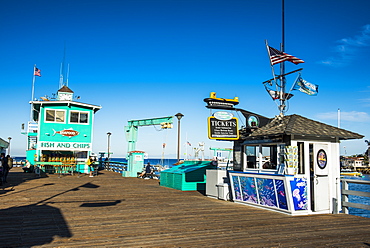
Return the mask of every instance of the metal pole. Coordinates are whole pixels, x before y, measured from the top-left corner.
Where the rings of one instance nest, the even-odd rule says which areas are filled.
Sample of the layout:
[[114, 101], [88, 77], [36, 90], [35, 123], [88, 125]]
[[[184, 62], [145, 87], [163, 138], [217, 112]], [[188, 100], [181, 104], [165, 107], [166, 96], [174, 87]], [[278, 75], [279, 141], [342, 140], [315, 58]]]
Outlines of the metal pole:
[[107, 134], [108, 137], [107, 154], [108, 152], [107, 157], [107, 165], [105, 165], [109, 167], [110, 155], [110, 138], [111, 134], [109, 131]]
[[[283, 62], [281, 63], [280, 64], [280, 76], [281, 74], [280, 81], [280, 105], [279, 107], [281, 115], [282, 114], [284, 114], [285, 108], [285, 75], [284, 77], [285, 69], [285, 63]], [[284, 8], [285, 8], [284, 4], [284, 0], [282, 0], [282, 35], [281, 52], [284, 52], [285, 48], [285, 19], [284, 14], [285, 16]]]
[[[35, 63], [33, 70], [32, 86], [31, 97], [31, 102], [35, 101], [34, 100], [34, 93], [35, 77], [36, 79], [35, 75], [36, 65]], [[33, 121], [33, 103], [31, 103], [30, 116], [30, 121]]]
[[109, 153], [110, 155], [109, 149], [110, 151], [110, 136], [113, 134], [110, 132], [107, 133], [108, 137], [108, 151], [107, 160], [105, 164], [104, 162], [105, 169], [108, 170], [109, 168], [109, 163], [110, 157]]
[[179, 164], [180, 158], [180, 119], [178, 119], [178, 142], [177, 149], [178, 147], [177, 152], [177, 161]]
[[8, 149], [8, 155], [10, 155], [10, 149], [11, 139], [13, 138], [9, 137], [8, 138], [9, 142]]
[[181, 119], [184, 115], [180, 113], [178, 113], [174, 116], [176, 116], [178, 120], [178, 138], [177, 153], [177, 163], [181, 162], [180, 161], [180, 121]]
[[108, 138], [108, 143], [107, 152], [108, 154], [107, 155], [109, 161], [110, 155], [110, 138], [111, 134], [109, 131], [107, 134]]

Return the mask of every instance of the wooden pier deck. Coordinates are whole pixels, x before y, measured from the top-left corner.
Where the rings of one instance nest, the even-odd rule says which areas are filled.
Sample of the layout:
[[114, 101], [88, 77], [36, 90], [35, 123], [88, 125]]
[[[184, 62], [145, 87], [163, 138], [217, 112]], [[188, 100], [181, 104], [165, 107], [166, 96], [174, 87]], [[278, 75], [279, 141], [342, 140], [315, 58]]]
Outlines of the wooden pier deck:
[[23, 173], [21, 168], [13, 168], [8, 177], [8, 182], [0, 192], [0, 247], [370, 247], [370, 219], [343, 214], [331, 215], [317, 215], [294, 217], [288, 215], [206, 197], [198, 192], [184, 192], [159, 186], [158, 180], [148, 180], [133, 178], [122, 178], [119, 174], [103, 171], [97, 177], [91, 178], [86, 175], [70, 175], [59, 177], [54, 175], [38, 178], [33, 174]]

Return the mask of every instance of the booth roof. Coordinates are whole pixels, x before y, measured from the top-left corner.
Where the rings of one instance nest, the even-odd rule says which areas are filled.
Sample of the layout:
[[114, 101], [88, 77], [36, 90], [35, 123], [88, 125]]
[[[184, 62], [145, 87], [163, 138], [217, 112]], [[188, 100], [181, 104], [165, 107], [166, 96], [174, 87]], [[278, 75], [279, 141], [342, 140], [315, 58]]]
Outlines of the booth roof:
[[63, 87], [58, 90], [58, 92], [65, 92], [74, 93], [72, 90], [65, 85]]
[[31, 105], [32, 103], [34, 107], [36, 110], [39, 110], [42, 105], [53, 105], [51, 106], [58, 105], [67, 106], [71, 105], [88, 108], [94, 110], [94, 113], [101, 109], [102, 108], [101, 106], [84, 103], [80, 102], [72, 101], [65, 100], [67, 101], [30, 101]]
[[316, 121], [303, 117], [299, 115], [293, 114], [294, 115], [282, 116], [276, 116], [271, 122], [264, 126], [260, 128], [254, 130], [251, 134], [246, 137], [255, 138], [263, 136], [289, 135], [302, 136], [307, 136], [325, 138], [338, 138], [339, 140], [356, 139], [360, 139], [365, 136], [350, 131], [332, 126]]
[[6, 141], [1, 138], [0, 139], [0, 148], [4, 148], [4, 149], [8, 148], [9, 144], [10, 143]]

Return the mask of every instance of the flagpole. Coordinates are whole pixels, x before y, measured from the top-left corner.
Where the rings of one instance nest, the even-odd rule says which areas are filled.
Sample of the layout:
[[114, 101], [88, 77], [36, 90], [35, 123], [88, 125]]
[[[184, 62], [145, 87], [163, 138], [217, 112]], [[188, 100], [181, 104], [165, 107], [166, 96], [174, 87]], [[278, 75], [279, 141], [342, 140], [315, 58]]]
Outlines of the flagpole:
[[[31, 102], [34, 100], [34, 87], [36, 75], [35, 76], [36, 65], [35, 63], [33, 70], [32, 86], [31, 98]], [[33, 107], [32, 103], [31, 103], [30, 116], [30, 121], [32, 121], [32, 117]]]
[[[285, 94], [285, 75], [284, 77], [285, 69], [285, 65], [284, 60], [281, 64], [280, 62], [280, 76], [281, 74], [280, 81], [280, 104], [279, 108], [281, 116], [282, 115], [284, 115], [285, 105], [284, 92]], [[281, 52], [285, 53], [284, 52], [285, 46], [285, 30], [284, 5], [284, 0], [282, 0], [282, 35]]]
[[188, 140], [187, 131], [186, 133], [186, 145], [185, 143], [186, 147], [186, 159], [188, 160], [189, 159], [188, 156]]
[[[274, 71], [274, 67], [273, 66], [270, 58], [271, 58], [270, 50], [269, 49], [268, 42], [269, 41], [265, 40], [266, 47], [268, 54], [271, 68], [273, 76], [273, 80], [275, 83], [276, 85], [276, 76]], [[271, 87], [272, 85], [272, 83], [268, 82], [270, 85]]]
[[[300, 71], [298, 74], [298, 75], [295, 80], [290, 89], [288, 93], [290, 94], [293, 89], [295, 86], [297, 82], [301, 75]], [[300, 70], [302, 70], [301, 68]]]
[[340, 108], [338, 108], [338, 125], [337, 123], [339, 129], [340, 127]]

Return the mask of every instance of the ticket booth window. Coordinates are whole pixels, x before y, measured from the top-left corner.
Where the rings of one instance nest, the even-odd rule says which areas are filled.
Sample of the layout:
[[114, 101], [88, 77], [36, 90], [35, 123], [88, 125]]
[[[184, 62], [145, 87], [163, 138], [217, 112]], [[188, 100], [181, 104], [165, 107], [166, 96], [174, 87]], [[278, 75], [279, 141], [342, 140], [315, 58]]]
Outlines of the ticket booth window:
[[278, 145], [274, 144], [270, 145], [266, 145], [250, 146], [245, 146], [245, 154], [246, 168], [257, 169], [270, 169], [274, 170], [277, 169], [277, 166], [280, 162], [280, 160], [278, 152]]
[[256, 150], [256, 146], [245, 146], [246, 163], [246, 167], [248, 168], [257, 169], [256, 157], [257, 155]]

